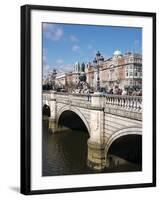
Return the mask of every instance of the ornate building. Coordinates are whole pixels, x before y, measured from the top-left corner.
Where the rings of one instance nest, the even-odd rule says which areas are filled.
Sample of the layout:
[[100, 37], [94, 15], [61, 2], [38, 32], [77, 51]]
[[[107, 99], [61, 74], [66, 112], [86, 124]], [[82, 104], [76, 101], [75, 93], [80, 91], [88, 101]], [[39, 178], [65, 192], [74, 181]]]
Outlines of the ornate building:
[[72, 81], [74, 86], [75, 84], [75, 86], [79, 83], [80, 77], [84, 76], [82, 77], [84, 77], [85, 73], [85, 67], [86, 67], [84, 62], [81, 63], [81, 64], [78, 62], [76, 62], [74, 68], [74, 70], [72, 72]]
[[57, 74], [55, 81], [56, 88], [59, 88], [64, 89], [66, 86], [66, 73], [61, 73]]
[[[102, 60], [102, 61], [99, 67], [99, 72], [100, 88], [104, 88], [107, 90], [113, 89], [116, 86], [123, 90], [127, 89], [128, 88], [141, 89], [142, 85], [142, 55], [129, 52], [123, 55], [120, 50], [117, 49], [113, 54], [112, 58]], [[87, 77], [87, 81], [91, 87], [96, 88], [97, 72], [95, 68], [93, 63], [88, 63], [86, 73]]]
[[75, 85], [78, 84], [79, 80], [80, 70], [81, 67], [79, 62], [76, 62], [74, 66], [74, 71], [73, 69], [72, 75], [73, 79], [72, 80]]
[[82, 82], [82, 79], [86, 81], [85, 62], [84, 64], [84, 61], [81, 65], [79, 62], [76, 62], [73, 68], [73, 71], [72, 71], [65, 73], [60, 73], [60, 74], [58, 73], [55, 79], [55, 83], [57, 88], [60, 88], [65, 89], [70, 92], [71, 91], [76, 88], [77, 88], [77, 84], [78, 86], [80, 79]]
[[61, 88], [66, 90], [71, 91], [77, 87], [80, 81], [85, 81], [91, 90], [95, 91], [99, 90], [99, 91], [103, 90], [108, 91], [117, 87], [123, 90], [128, 90], [129, 88], [136, 89], [142, 89], [142, 55], [140, 54], [128, 52], [124, 54], [118, 49], [114, 51], [112, 58], [104, 59], [104, 58], [99, 51], [96, 53], [96, 57], [93, 61], [86, 64], [83, 61], [82, 63], [76, 62], [73, 68], [73, 71], [65, 73], [57, 74], [55, 70], [49, 73], [47, 77], [43, 80], [43, 84], [50, 83], [51, 85], [55, 84], [56, 88]]

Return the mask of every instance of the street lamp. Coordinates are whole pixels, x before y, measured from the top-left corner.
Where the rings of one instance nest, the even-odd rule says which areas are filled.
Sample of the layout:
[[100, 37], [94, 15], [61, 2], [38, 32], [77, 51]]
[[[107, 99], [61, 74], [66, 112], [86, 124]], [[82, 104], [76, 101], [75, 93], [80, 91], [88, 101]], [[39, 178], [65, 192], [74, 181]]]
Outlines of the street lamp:
[[100, 54], [99, 50], [96, 54], [96, 56], [93, 61], [94, 68], [97, 70], [97, 77], [96, 88], [96, 92], [100, 92], [100, 80], [99, 73], [99, 69], [101, 65], [104, 60], [104, 57]]
[[52, 89], [55, 89], [55, 80], [57, 73], [55, 69], [53, 69], [51, 76], [51, 85]]

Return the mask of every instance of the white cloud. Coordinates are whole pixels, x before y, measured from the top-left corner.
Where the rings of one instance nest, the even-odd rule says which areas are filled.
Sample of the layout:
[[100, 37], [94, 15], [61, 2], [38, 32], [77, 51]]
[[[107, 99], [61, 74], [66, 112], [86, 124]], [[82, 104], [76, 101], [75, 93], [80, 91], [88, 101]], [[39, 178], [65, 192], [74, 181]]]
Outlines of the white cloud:
[[43, 65], [47, 64], [46, 63], [47, 58], [46, 57], [46, 51], [47, 50], [43, 49]]
[[55, 62], [58, 64], [62, 64], [63, 62], [63, 60], [61, 59], [59, 59]]
[[64, 65], [60, 65], [57, 69], [59, 71], [67, 72], [72, 71], [73, 71], [73, 64], [62, 64]]
[[43, 64], [47, 63], [46, 62], [46, 56], [47, 55], [43, 54]]
[[70, 39], [71, 42], [78, 42], [79, 41], [77, 37], [73, 35], [71, 35], [69, 39]]
[[76, 52], [77, 51], [81, 48], [77, 45], [73, 45], [75, 46], [72, 46], [72, 51]]
[[56, 69], [58, 74], [59, 73], [60, 73], [73, 71], [74, 65], [72, 64], [62, 64], [57, 66], [45, 65], [43, 67], [43, 76], [47, 75], [48, 73], [49, 72], [53, 70], [54, 69]]
[[44, 23], [43, 26], [43, 33], [45, 37], [54, 41], [57, 41], [61, 39], [63, 35], [63, 31], [62, 27], [58, 26], [60, 25], [54, 24]]
[[52, 66], [48, 64], [44, 65], [43, 66], [43, 71], [48, 71], [52, 69], [54, 67], [50, 67]]
[[43, 76], [47, 75], [49, 71], [53, 69], [53, 67], [49, 66], [51, 65], [45, 64], [43, 66]]

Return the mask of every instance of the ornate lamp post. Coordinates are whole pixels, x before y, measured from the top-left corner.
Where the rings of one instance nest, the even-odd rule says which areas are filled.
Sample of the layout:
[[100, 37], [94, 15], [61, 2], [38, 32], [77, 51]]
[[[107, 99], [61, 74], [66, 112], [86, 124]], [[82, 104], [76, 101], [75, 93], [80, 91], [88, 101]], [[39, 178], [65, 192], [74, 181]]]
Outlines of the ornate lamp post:
[[51, 75], [49, 71], [48, 74], [48, 83], [47, 83], [50, 88], [51, 85]]
[[53, 71], [49, 73], [48, 78], [49, 76], [49, 85], [54, 91], [55, 87], [55, 80], [57, 73], [57, 72], [54, 68]]
[[101, 65], [104, 60], [104, 57], [100, 54], [99, 50], [96, 54], [96, 56], [94, 60], [93, 59], [93, 64], [95, 68], [97, 71], [97, 77], [96, 88], [96, 92], [100, 92], [100, 80], [99, 73], [99, 69]]

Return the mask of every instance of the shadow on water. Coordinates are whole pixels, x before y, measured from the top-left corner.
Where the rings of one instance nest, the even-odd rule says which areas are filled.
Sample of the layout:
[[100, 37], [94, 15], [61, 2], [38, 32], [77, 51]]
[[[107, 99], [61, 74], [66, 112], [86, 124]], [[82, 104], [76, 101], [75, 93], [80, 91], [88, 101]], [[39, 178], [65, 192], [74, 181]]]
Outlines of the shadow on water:
[[108, 159], [110, 160], [110, 164], [113, 171], [114, 172], [115, 170], [122, 171], [141, 171], [142, 169], [142, 136], [140, 135], [125, 135], [127, 136], [123, 136], [114, 141], [110, 147], [108, 153]]

